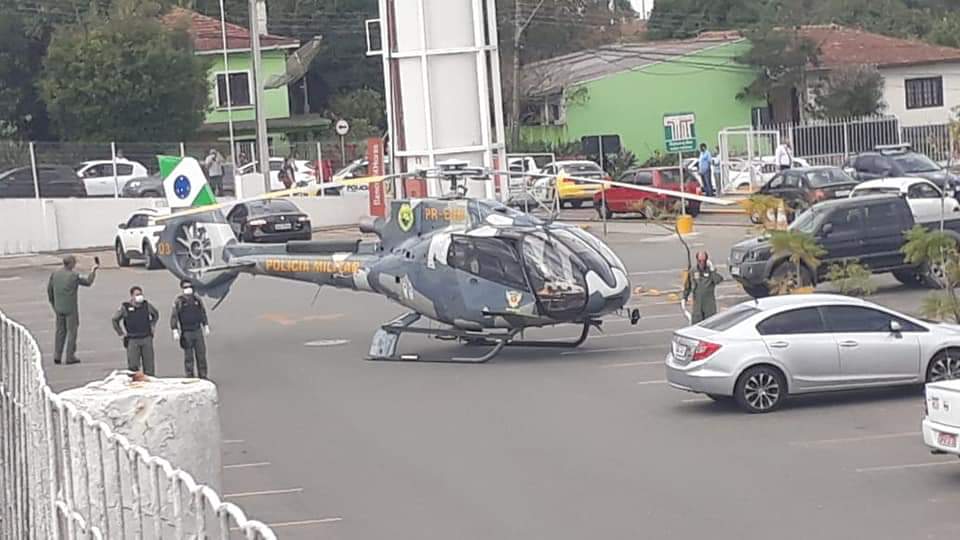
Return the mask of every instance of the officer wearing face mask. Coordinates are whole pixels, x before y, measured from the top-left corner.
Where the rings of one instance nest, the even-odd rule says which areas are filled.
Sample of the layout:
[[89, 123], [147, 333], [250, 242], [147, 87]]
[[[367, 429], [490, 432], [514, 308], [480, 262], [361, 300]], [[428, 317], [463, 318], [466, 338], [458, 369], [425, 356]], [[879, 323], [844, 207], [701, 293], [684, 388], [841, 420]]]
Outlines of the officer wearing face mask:
[[689, 272], [685, 281], [682, 299], [685, 304], [691, 297], [693, 301], [692, 309], [690, 310], [691, 324], [696, 324], [712, 316], [717, 313], [716, 292], [716, 286], [723, 281], [723, 276], [716, 271], [706, 252], [698, 252], [696, 256], [697, 266]]
[[154, 328], [159, 319], [159, 313], [145, 298], [141, 287], [135, 286], [130, 289], [131, 300], [122, 303], [112, 320], [114, 330], [123, 338], [123, 342], [127, 352], [128, 369], [135, 372], [142, 370], [146, 375], [155, 376], [155, 360], [153, 344], [153, 334]]
[[196, 372], [200, 379], [207, 379], [207, 366], [205, 341], [204, 337], [210, 333], [206, 311], [199, 297], [194, 294], [193, 286], [189, 280], [182, 280], [181, 285], [182, 294], [175, 299], [171, 316], [170, 323], [173, 334], [173, 339], [178, 342], [184, 352], [184, 365], [186, 378], [194, 378], [194, 363], [196, 366]]

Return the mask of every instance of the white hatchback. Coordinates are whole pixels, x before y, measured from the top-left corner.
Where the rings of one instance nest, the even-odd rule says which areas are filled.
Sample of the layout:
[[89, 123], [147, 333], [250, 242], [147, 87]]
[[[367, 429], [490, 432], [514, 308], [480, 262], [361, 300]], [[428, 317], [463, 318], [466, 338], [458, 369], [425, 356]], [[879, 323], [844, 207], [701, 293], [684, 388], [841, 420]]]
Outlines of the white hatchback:
[[114, 170], [114, 161], [108, 160], [87, 161], [81, 164], [75, 169], [78, 175], [84, 182], [88, 196], [112, 196], [119, 195], [127, 182], [131, 179], [148, 176], [148, 172], [145, 166], [138, 162], [125, 159], [116, 159], [116, 170]]

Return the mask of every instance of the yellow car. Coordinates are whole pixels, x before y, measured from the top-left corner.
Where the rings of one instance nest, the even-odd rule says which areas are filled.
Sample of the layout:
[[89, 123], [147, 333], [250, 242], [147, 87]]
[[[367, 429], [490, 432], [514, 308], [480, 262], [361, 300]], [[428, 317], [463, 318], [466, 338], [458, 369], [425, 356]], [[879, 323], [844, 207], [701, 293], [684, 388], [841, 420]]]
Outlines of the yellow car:
[[592, 202], [595, 194], [602, 190], [602, 184], [566, 178], [570, 176], [601, 180], [609, 180], [608, 175], [595, 163], [591, 161], [559, 161], [547, 165], [540, 173], [550, 175], [558, 175], [556, 186], [558, 197], [562, 206], [571, 206], [578, 209], [586, 201]]

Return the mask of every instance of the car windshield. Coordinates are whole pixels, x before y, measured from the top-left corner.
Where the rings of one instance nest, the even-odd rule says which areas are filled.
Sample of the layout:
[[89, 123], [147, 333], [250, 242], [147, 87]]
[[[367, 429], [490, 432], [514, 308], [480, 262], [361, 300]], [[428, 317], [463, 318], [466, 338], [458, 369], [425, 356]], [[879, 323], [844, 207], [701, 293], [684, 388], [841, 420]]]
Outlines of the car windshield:
[[291, 202], [284, 200], [266, 200], [253, 202], [249, 205], [250, 213], [259, 215], [275, 213], [294, 213], [299, 212], [299, 209]]
[[826, 169], [820, 169], [808, 172], [805, 174], [808, 184], [814, 188], [819, 188], [828, 186], [833, 184], [848, 183], [852, 183], [855, 181], [841, 169], [837, 168], [830, 168]]
[[719, 313], [701, 322], [698, 326], [711, 330], [722, 331], [729, 329], [752, 316], [760, 312], [760, 310], [754, 306], [741, 304], [730, 309]]
[[812, 207], [799, 215], [796, 219], [789, 227], [790, 230], [809, 234], [814, 234], [823, 214], [822, 208]]
[[853, 193], [854, 197], [874, 195], [893, 194], [900, 195], [900, 189], [893, 187], [871, 187], [869, 188], [856, 189]]
[[940, 167], [928, 157], [926, 155], [915, 153], [907, 153], [903, 154], [891, 156], [894, 161], [899, 164], [902, 169], [907, 173], [918, 173], [939, 171]]

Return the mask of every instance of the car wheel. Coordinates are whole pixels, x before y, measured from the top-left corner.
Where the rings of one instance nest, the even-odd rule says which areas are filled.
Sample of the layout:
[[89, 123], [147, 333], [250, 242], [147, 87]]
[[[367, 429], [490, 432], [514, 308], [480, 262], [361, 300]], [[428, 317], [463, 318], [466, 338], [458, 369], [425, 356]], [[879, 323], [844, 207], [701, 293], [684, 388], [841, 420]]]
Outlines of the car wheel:
[[769, 294], [778, 294], [791, 291], [798, 288], [809, 287], [815, 285], [812, 273], [808, 268], [802, 265], [798, 276], [794, 265], [787, 260], [775, 268], [771, 277], [772, 287], [778, 291], [775, 293], [771, 290]]
[[118, 266], [123, 267], [128, 267], [130, 263], [130, 260], [127, 256], [120, 240], [118, 239], [115, 244], [115, 249], [116, 259]]
[[915, 287], [919, 286], [923, 284], [924, 278], [917, 270], [900, 270], [892, 272], [893, 276], [901, 283], [906, 286]]
[[941, 289], [945, 287], [947, 282], [947, 269], [945, 264], [939, 263], [934, 263], [930, 262], [925, 264], [921, 274], [921, 278], [924, 286], [935, 289]]
[[695, 218], [700, 214], [701, 207], [699, 203], [687, 203], [687, 214]]
[[648, 199], [643, 202], [642, 213], [646, 219], [650, 220], [654, 220], [658, 219], [661, 215], [661, 211], [659, 207], [652, 201]]
[[598, 215], [601, 219], [612, 219], [614, 215], [607, 205], [601, 202], [596, 208]]
[[570, 201], [571, 208], [578, 209], [582, 207], [582, 201], [576, 200], [574, 201]]
[[938, 353], [931, 359], [928, 365], [926, 375], [926, 382], [935, 382], [949, 380], [960, 379], [960, 352], [947, 350]]
[[162, 263], [153, 251], [153, 250], [149, 242], [144, 242], [143, 248], [143, 252], [145, 260], [145, 265], [148, 270], [159, 269], [164, 265]]
[[159, 198], [162, 196], [158, 192], [150, 190], [151, 191], [144, 191], [141, 195], [142, 197], [147, 198]]
[[786, 396], [787, 390], [784, 376], [779, 369], [765, 365], [751, 367], [741, 375], [736, 383], [734, 396], [739, 406], [748, 413], [764, 413], [771, 412], [780, 407]]

